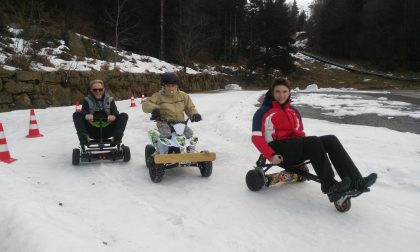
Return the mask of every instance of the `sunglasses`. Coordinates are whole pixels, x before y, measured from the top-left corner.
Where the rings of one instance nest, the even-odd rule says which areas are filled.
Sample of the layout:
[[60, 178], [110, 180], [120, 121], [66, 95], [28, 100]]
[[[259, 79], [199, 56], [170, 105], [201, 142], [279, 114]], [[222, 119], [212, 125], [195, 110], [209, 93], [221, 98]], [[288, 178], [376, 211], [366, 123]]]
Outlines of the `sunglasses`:
[[92, 88], [92, 92], [101, 92], [105, 89], [100, 88], [96, 89], [95, 87], [93, 90]]

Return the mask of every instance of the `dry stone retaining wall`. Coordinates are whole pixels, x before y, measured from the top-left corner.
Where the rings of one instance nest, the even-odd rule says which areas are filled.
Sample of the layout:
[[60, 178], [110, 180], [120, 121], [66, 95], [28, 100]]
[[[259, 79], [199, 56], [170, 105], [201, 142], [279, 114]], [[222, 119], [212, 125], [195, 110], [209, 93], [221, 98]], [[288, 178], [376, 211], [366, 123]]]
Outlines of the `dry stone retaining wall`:
[[[77, 101], [81, 101], [85, 95], [90, 81], [94, 79], [100, 79], [104, 81], [106, 87], [110, 94], [118, 100], [123, 99], [128, 99], [133, 91], [138, 97], [143, 91], [147, 97], [160, 89], [159, 78], [159, 74], [151, 73], [133, 74], [135, 73], [123, 73], [116, 71], [107, 71], [100, 72], [96, 71], [84, 72], [67, 71], [47, 72], [21, 71], [8, 71], [0, 69], [0, 112], [19, 109], [38, 108], [43, 108], [53, 106], [62, 106], [74, 104]], [[180, 74], [181, 82], [182, 80], [181, 89], [187, 92], [199, 92], [220, 89], [229, 83], [229, 78], [225, 75], [220, 75], [198, 74], [194, 75]]]

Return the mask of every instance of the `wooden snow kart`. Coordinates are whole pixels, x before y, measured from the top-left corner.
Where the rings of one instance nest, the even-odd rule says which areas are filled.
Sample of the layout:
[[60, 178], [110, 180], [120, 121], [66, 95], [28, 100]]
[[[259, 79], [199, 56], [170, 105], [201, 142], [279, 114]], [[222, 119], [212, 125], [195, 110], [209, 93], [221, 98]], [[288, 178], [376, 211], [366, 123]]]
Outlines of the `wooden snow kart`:
[[185, 127], [189, 120], [179, 122], [163, 118], [150, 119], [152, 120], [166, 122], [170, 127], [172, 132], [170, 138], [160, 138], [159, 133], [156, 129], [150, 129], [148, 132], [150, 143], [145, 148], [145, 159], [146, 165], [149, 170], [150, 177], [153, 182], [157, 183], [161, 181], [165, 173], [165, 170], [177, 167], [189, 166], [198, 167], [202, 176], [207, 177], [211, 176], [212, 172], [212, 161], [216, 160], [216, 155], [214, 152], [202, 151], [196, 151], [196, 146], [198, 141], [198, 137], [187, 138], [184, 133]]

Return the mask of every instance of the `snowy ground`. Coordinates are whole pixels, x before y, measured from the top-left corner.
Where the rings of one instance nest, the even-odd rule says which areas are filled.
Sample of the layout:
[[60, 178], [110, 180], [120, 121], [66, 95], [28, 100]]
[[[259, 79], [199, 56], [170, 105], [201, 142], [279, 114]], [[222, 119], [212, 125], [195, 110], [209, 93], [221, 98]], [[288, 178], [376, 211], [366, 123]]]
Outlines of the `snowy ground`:
[[255, 193], [248, 190], [245, 184], [245, 174], [255, 163], [258, 153], [250, 141], [252, 116], [256, 108], [254, 104], [264, 91], [229, 91], [216, 93], [192, 94], [193, 99], [204, 120], [191, 126], [200, 140], [202, 149], [208, 149], [218, 153], [211, 178], [201, 178], [197, 168], [181, 168], [168, 171], [160, 184], [151, 183], [144, 161], [144, 147], [147, 141], [146, 131], [154, 125], [139, 108], [129, 108], [130, 100], [117, 102], [120, 111], [128, 112], [130, 117], [124, 141], [131, 148], [132, 160], [128, 163], [96, 163], [75, 167], [71, 165], [71, 150], [78, 144], [71, 118], [74, 107], [51, 108], [35, 111], [43, 138], [27, 139], [29, 110], [0, 113], [12, 157], [19, 159], [10, 165], [0, 163], [0, 252], [29, 251], [33, 252], [80, 251], [269, 251], [277, 250], [282, 251], [418, 251], [420, 243], [420, 135], [398, 132], [383, 128], [340, 124], [304, 118], [305, 129], [308, 135], [334, 134], [339, 137], [363, 174], [377, 171], [379, 178], [371, 192], [353, 200], [350, 212], [340, 214], [321, 192], [318, 183], [283, 184]]

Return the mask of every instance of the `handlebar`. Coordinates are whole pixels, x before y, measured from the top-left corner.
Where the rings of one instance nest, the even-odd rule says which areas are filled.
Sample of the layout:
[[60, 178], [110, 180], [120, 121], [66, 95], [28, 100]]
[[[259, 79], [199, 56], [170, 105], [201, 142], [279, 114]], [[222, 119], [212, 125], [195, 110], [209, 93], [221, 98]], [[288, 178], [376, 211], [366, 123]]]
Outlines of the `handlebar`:
[[186, 121], [177, 121], [169, 119], [163, 117], [155, 118], [151, 117], [150, 120], [156, 121], [165, 122], [169, 124], [175, 124], [180, 123], [187, 124], [190, 119], [189, 117]]

